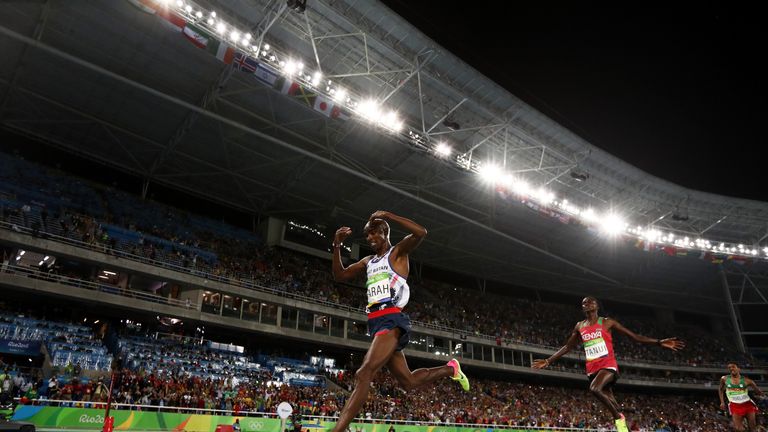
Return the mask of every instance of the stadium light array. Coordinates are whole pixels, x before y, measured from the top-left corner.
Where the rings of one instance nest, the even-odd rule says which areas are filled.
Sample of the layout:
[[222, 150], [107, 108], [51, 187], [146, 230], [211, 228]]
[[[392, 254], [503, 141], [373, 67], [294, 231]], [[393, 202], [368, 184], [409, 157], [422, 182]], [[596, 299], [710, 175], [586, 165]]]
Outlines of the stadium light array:
[[437, 143], [434, 150], [437, 155], [444, 157], [449, 157], [452, 153], [452, 149], [449, 145], [444, 142], [441, 142]]
[[[319, 71], [312, 73], [303, 73], [304, 63], [296, 57], [278, 51], [274, 45], [264, 42], [261, 47], [251, 45], [252, 35], [227, 24], [217, 17], [216, 11], [206, 12], [204, 8], [190, 1], [153, 0], [156, 6], [171, 8], [188, 22], [201, 27], [223, 42], [233, 41], [233, 47], [248, 55], [254, 53], [262, 61], [291, 78], [314, 89], [335, 101], [356, 117], [391, 133], [399, 134], [411, 143], [443, 157], [449, 157], [453, 152], [449, 145], [442, 141], [432, 143], [429, 134], [414, 128], [408, 127], [396, 112], [383, 106], [376, 100], [361, 97], [348, 88], [343, 88], [329, 80], [326, 86], [322, 84], [322, 75]], [[632, 228], [617, 215], [610, 213], [599, 215], [592, 208], [582, 209], [564, 199], [559, 199], [554, 193], [543, 188], [535, 188], [521, 179], [515, 179], [493, 164], [480, 164], [472, 160], [472, 154], [459, 154], [453, 161], [458, 168], [478, 174], [483, 181], [508, 188], [523, 200], [532, 200], [545, 207], [554, 208], [580, 220], [588, 225], [599, 226], [601, 230], [634, 237], [652, 242], [672, 245], [683, 248], [709, 250], [717, 252], [768, 258], [768, 247], [738, 245], [724, 242], [715, 245], [711, 240], [678, 238], [671, 232], [663, 232], [653, 227]], [[280, 58], [291, 58], [287, 62]]]

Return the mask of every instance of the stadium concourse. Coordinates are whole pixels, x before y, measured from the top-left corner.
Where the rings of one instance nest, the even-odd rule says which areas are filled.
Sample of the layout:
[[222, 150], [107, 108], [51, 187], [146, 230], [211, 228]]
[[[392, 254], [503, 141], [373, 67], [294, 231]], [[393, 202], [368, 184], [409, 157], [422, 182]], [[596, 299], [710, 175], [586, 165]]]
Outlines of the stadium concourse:
[[[768, 382], [767, 293], [766, 204], [693, 191], [649, 175], [599, 149], [516, 98], [378, 2], [281, 0], [117, 0], [109, 2], [0, 2], [0, 268], [0, 402], [15, 405], [13, 419], [47, 430], [279, 431], [278, 404], [291, 403], [293, 424], [302, 430], [331, 429], [362, 378], [371, 337], [366, 321], [375, 317], [361, 277], [334, 281], [332, 257], [348, 266], [375, 253], [376, 244], [361, 230], [373, 211], [388, 210], [416, 222], [391, 221], [393, 244], [422, 224], [428, 234], [412, 252], [408, 268], [410, 343], [403, 352], [412, 367], [438, 368], [455, 357], [472, 384], [467, 392], [447, 378], [409, 391], [387, 369], [372, 376], [371, 389], [350, 431], [605, 430], [624, 427], [614, 410], [626, 416], [626, 431], [729, 431], [734, 417], [720, 407], [718, 383], [733, 362], [760, 387]], [[583, 297], [598, 297], [601, 317], [589, 326], [619, 323], [645, 337], [625, 337], [616, 329], [603, 356], [616, 356], [620, 366], [615, 405], [602, 405], [583, 370], [594, 355], [580, 348], [549, 364], [584, 315]], [[354, 230], [343, 244], [333, 234], [340, 225]], [[378, 337], [404, 331], [405, 324], [372, 332]], [[766, 401], [742, 391], [738, 400], [751, 397], [763, 412]]]

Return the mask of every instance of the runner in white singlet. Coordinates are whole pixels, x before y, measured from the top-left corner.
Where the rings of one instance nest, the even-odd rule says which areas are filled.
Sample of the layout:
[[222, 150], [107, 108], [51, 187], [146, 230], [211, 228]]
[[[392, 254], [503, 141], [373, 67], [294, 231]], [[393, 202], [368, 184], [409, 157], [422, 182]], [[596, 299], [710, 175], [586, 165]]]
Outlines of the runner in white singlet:
[[[373, 340], [361, 366], [355, 374], [355, 388], [341, 412], [332, 432], [343, 432], [357, 415], [367, 398], [371, 380], [383, 366], [387, 366], [402, 388], [407, 391], [432, 382], [440, 378], [450, 377], [459, 383], [465, 391], [469, 391], [469, 381], [463, 373], [457, 360], [453, 359], [443, 366], [410, 371], [402, 350], [409, 341], [410, 321], [402, 311], [408, 302], [410, 295], [409, 287], [406, 281], [409, 271], [409, 255], [421, 242], [427, 234], [426, 229], [413, 221], [386, 211], [376, 211], [370, 217], [364, 228], [366, 239], [374, 254], [346, 267], [342, 264], [340, 250], [343, 241], [353, 232], [350, 227], [341, 227], [336, 232], [333, 245], [334, 250], [332, 268], [335, 281], [350, 280], [362, 274], [366, 275], [368, 327]], [[394, 222], [410, 233], [393, 247], [389, 239], [389, 225], [387, 221]]]

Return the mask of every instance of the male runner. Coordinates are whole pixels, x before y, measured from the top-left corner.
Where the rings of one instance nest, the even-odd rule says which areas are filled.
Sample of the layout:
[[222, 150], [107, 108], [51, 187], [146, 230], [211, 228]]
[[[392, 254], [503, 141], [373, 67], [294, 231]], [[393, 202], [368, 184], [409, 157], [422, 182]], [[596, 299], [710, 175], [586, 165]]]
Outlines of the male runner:
[[[410, 293], [406, 279], [409, 273], [409, 254], [422, 242], [428, 231], [413, 221], [386, 211], [376, 211], [370, 217], [364, 228], [367, 242], [375, 253], [347, 267], [341, 261], [340, 249], [343, 241], [353, 232], [350, 227], [341, 227], [336, 232], [333, 244], [334, 251], [332, 265], [334, 279], [338, 281], [349, 280], [364, 273], [368, 276], [366, 284], [368, 302], [367, 311], [369, 333], [373, 340], [355, 377], [355, 388], [341, 412], [333, 432], [344, 432], [366, 401], [371, 381], [375, 375], [385, 364], [406, 392], [444, 377], [450, 377], [459, 382], [464, 391], [469, 391], [469, 381], [462, 372], [458, 361], [453, 359], [443, 366], [410, 371], [402, 351], [409, 342], [410, 320], [402, 311], [409, 299]], [[395, 222], [410, 233], [393, 247], [389, 239], [389, 225], [387, 221]]]
[[625, 417], [620, 411], [620, 407], [613, 394], [612, 388], [619, 377], [618, 365], [614, 354], [611, 330], [615, 330], [640, 343], [653, 344], [676, 351], [683, 348], [686, 344], [676, 338], [656, 339], [638, 335], [627, 329], [614, 319], [598, 317], [598, 304], [596, 299], [592, 297], [587, 297], [582, 300], [582, 311], [586, 314], [586, 319], [576, 324], [565, 345], [547, 359], [536, 359], [531, 367], [538, 369], [545, 368], [577, 346], [579, 342], [583, 343], [586, 356], [586, 369], [590, 384], [590, 391], [606, 406], [613, 416], [618, 432], [628, 432]]
[[733, 419], [733, 423], [735, 431], [744, 431], [743, 419], [746, 418], [750, 431], [757, 431], [756, 419], [756, 415], [759, 411], [756, 405], [749, 396], [748, 391], [751, 387], [757, 395], [762, 396], [763, 392], [758, 387], [753, 380], [740, 375], [740, 367], [734, 362], [730, 362], [726, 365], [731, 375], [726, 375], [721, 378], [718, 392], [720, 400], [720, 406], [721, 410], [725, 410], [724, 393], [729, 402], [728, 409]]

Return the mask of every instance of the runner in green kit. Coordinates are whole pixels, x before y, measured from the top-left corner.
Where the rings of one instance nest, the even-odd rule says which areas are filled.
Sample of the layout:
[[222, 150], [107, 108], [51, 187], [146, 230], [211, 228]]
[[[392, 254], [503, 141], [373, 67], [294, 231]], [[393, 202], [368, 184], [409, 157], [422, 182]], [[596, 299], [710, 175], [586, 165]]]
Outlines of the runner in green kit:
[[728, 411], [732, 417], [735, 431], [744, 431], [743, 420], [746, 419], [749, 426], [750, 431], [757, 431], [756, 415], [759, 411], [756, 405], [749, 396], [748, 392], [750, 388], [758, 395], [763, 394], [754, 381], [741, 375], [739, 366], [735, 362], [731, 362], [727, 365], [730, 375], [721, 376], [719, 390], [720, 406], [721, 410], [725, 410], [726, 406], [724, 396], [728, 399]]

